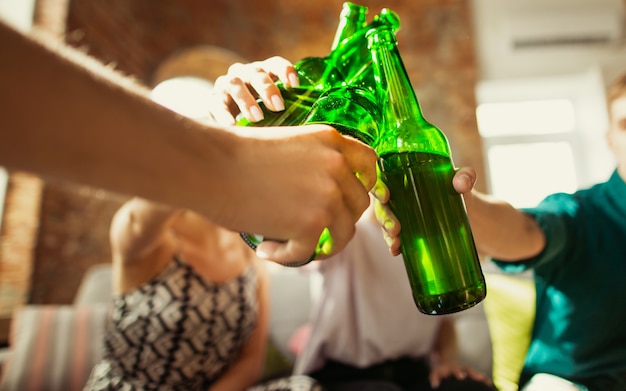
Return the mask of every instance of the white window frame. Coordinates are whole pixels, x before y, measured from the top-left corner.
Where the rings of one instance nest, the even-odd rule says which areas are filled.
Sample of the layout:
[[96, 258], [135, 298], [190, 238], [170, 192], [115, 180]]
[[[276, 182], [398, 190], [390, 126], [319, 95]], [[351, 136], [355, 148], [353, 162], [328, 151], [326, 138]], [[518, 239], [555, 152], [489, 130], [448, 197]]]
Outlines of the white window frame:
[[572, 102], [576, 118], [576, 123], [572, 132], [562, 133], [511, 135], [499, 136], [481, 136], [485, 161], [487, 190], [492, 193], [494, 188], [490, 173], [488, 157], [490, 148], [494, 146], [527, 143], [556, 142], [565, 142], [570, 145], [573, 153], [578, 188], [583, 188], [606, 180], [615, 167], [615, 160], [606, 143], [605, 134], [608, 127], [608, 117], [605, 96], [605, 84], [600, 70], [595, 67], [585, 72], [574, 74], [549, 77], [483, 81], [478, 83], [476, 91], [477, 104], [487, 103], [528, 101], [558, 99], [565, 99]]

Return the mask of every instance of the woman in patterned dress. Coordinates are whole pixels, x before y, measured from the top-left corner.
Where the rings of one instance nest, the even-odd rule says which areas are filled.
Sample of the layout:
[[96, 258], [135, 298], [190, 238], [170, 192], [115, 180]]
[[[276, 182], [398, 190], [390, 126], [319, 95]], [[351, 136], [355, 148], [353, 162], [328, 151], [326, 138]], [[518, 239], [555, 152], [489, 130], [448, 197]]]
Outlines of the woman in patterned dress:
[[86, 390], [196, 390], [227, 391], [244, 390], [257, 382], [262, 374], [268, 326], [268, 298], [267, 275], [263, 263], [245, 244], [237, 234], [222, 228], [194, 212], [166, 207], [135, 197], [123, 205], [113, 218], [110, 232], [113, 260], [115, 298], [105, 340], [105, 358], [94, 367]]

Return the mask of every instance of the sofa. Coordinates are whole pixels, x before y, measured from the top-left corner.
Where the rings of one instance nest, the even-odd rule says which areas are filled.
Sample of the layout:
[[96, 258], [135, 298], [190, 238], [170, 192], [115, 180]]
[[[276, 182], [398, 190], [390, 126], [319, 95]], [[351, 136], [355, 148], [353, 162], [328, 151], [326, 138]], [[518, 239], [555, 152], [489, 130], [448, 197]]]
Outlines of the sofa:
[[[91, 267], [85, 275], [72, 305], [27, 305], [17, 310], [12, 321], [9, 346], [2, 355], [2, 376], [0, 380], [0, 391], [40, 390], [51, 391], [70, 391], [82, 389], [93, 365], [103, 355], [102, 338], [108, 307], [111, 297], [111, 264], [101, 264]], [[487, 300], [477, 306], [455, 315], [458, 335], [461, 361], [494, 377], [494, 381], [501, 391], [517, 391], [516, 381], [527, 346], [533, 314], [534, 290], [531, 279], [506, 276], [489, 270], [486, 274], [488, 286]], [[272, 265], [270, 269], [271, 289], [270, 335], [265, 364], [265, 379], [290, 374], [295, 357], [290, 346], [290, 339], [299, 328], [307, 323], [312, 298], [321, 287], [318, 275], [300, 272], [296, 269]]]

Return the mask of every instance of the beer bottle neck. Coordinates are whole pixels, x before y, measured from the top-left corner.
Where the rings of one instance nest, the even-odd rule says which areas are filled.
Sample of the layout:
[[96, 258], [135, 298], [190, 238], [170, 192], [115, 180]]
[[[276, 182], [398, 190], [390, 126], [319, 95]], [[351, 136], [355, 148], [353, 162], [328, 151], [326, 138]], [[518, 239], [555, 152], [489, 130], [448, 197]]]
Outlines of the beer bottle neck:
[[346, 1], [343, 5], [337, 30], [334, 37], [331, 47], [331, 52], [337, 49], [345, 40], [350, 38], [355, 33], [359, 30], [365, 27], [368, 8], [365, 6], [357, 5]]
[[419, 103], [398, 49], [396, 37], [388, 27], [368, 31], [368, 42], [371, 52], [374, 71], [377, 77], [378, 84], [377, 88], [378, 92], [377, 97], [385, 109], [383, 114], [390, 123], [401, 123], [405, 121], [415, 121], [419, 124], [430, 125], [423, 117]]

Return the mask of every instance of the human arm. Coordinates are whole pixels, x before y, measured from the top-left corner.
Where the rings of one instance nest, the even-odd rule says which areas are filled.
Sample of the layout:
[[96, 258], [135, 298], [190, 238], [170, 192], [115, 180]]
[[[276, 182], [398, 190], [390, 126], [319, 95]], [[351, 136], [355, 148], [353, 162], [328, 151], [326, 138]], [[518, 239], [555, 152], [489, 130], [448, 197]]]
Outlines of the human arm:
[[[346, 245], [354, 231], [354, 225], [369, 202], [367, 192], [375, 180], [375, 154], [369, 147], [339, 135], [330, 127], [319, 125], [296, 128], [265, 128], [252, 133], [241, 129], [211, 126], [183, 117], [151, 101], [146, 89], [92, 59], [53, 40], [25, 36], [0, 22], [0, 47], [9, 48], [11, 53], [3, 58], [0, 76], [0, 106], [3, 110], [0, 126], [0, 163], [12, 169], [31, 171], [45, 177], [71, 181], [129, 195], [134, 195], [177, 207], [195, 210], [216, 223], [232, 230], [258, 233], [267, 237], [288, 238], [288, 242], [265, 245], [259, 255], [283, 263], [307, 259], [314, 250], [321, 232], [327, 226], [334, 235], [334, 254]], [[362, 183], [355, 179], [353, 172], [361, 173]]]
[[[470, 168], [461, 168], [453, 178], [453, 184], [455, 188], [464, 198], [469, 219], [477, 249], [482, 254], [505, 261], [514, 261], [529, 258], [540, 253], [545, 245], [545, 236], [537, 223], [532, 217], [508, 203], [479, 192], [473, 189], [476, 178], [476, 171]], [[377, 195], [375, 210], [377, 219], [383, 228], [383, 234], [392, 254], [396, 255], [400, 253], [400, 241], [399, 236], [400, 224], [387, 205], [389, 198], [389, 191], [384, 184], [379, 182], [372, 193]]]
[[445, 377], [454, 376], [458, 379], [463, 379], [469, 377], [477, 381], [483, 382], [487, 384], [492, 384], [492, 381], [486, 376], [470, 367], [463, 365], [459, 362], [457, 336], [453, 317], [447, 316], [440, 321], [439, 328], [433, 345], [433, 349], [431, 355], [431, 371], [429, 376], [429, 380], [433, 388], [437, 388]]
[[136, 197], [123, 204], [113, 217], [109, 232], [114, 271], [115, 269], [114, 289], [115, 293], [123, 293], [135, 288], [156, 275], [171, 259], [174, 253], [175, 246], [172, 228], [175, 219], [182, 214], [183, 210], [173, 208]]
[[258, 296], [258, 300], [259, 306], [257, 324], [254, 330], [245, 345], [240, 356], [216, 382], [210, 387], [209, 391], [243, 391], [258, 382], [261, 378], [264, 367], [266, 347], [268, 340], [269, 316], [269, 277], [263, 261], [256, 261], [255, 266], [259, 277]]
[[[287, 60], [279, 56], [275, 56], [266, 60], [243, 64], [238, 63], [231, 66], [225, 75], [218, 77], [209, 100], [211, 116], [220, 124], [233, 124], [238, 114], [242, 113], [254, 122], [263, 118], [253, 113], [262, 114], [257, 97], [264, 102], [265, 106], [273, 110], [284, 110], [284, 102], [280, 91], [275, 81], [280, 80], [284, 86], [293, 87], [298, 85], [298, 76], [293, 65]], [[276, 236], [269, 237], [279, 239], [264, 241], [257, 246], [257, 254], [265, 252], [267, 248], [274, 248], [284, 237]], [[353, 228], [350, 232], [334, 230], [328, 226], [334, 244], [340, 235], [339, 241], [344, 243], [344, 238], [350, 238], [354, 232]], [[363, 181], [369, 191], [375, 182], [369, 181], [377, 176]], [[260, 128], [246, 128], [239, 131], [259, 132]], [[326, 258], [337, 251], [333, 251], [317, 257], [319, 259]], [[361, 180], [360, 171], [354, 170], [355, 176]], [[304, 129], [302, 126], [294, 129]], [[325, 160], [319, 163], [326, 164]]]

